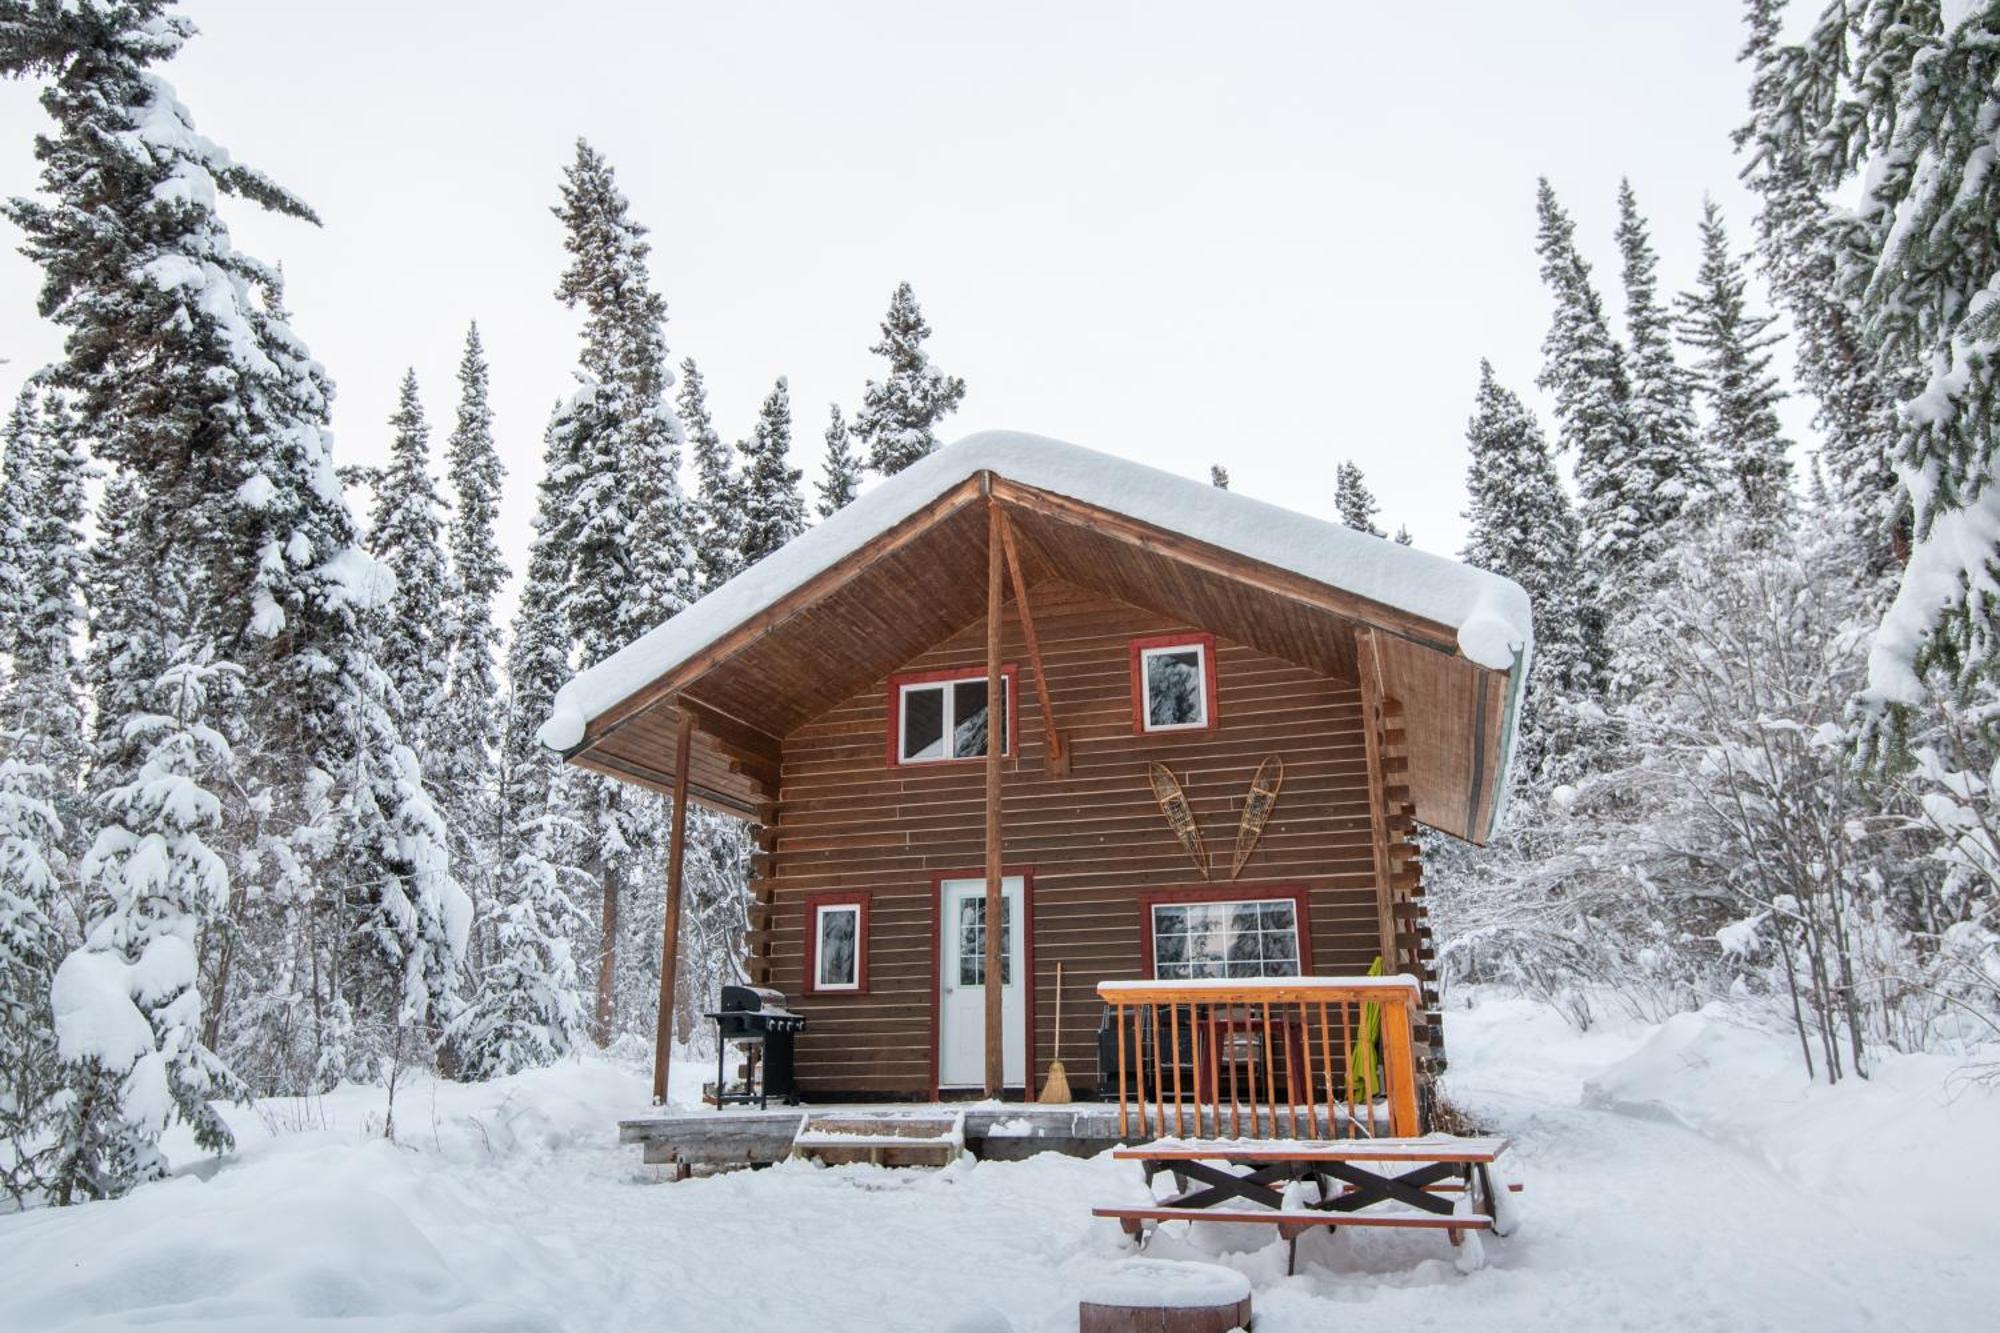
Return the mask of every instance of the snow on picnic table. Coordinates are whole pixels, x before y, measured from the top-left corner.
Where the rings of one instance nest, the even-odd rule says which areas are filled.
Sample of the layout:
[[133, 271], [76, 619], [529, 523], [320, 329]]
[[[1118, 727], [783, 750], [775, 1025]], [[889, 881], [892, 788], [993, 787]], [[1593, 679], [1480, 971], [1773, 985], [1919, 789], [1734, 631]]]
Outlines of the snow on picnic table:
[[[360, 1088], [235, 1114], [241, 1152], [115, 1203], [0, 1218], [0, 1328], [291, 1329], [340, 1321], [354, 1329], [530, 1330], [1074, 1330], [1078, 1299], [1113, 1273], [1126, 1252], [1115, 1224], [1089, 1217], [1091, 1204], [1145, 1200], [1136, 1164], [1049, 1156], [926, 1172], [794, 1164], [664, 1184], [616, 1139], [615, 1120], [644, 1106], [644, 1073], [593, 1060], [477, 1086], [415, 1085], [398, 1096], [398, 1145], [380, 1140], [381, 1090]], [[1787, 1065], [1787, 1041], [1705, 1013], [1655, 1028], [1576, 1035], [1536, 1006], [1505, 1000], [1450, 1014], [1451, 1097], [1514, 1142], [1509, 1157], [1528, 1185], [1520, 1234], [1486, 1243], [1487, 1269], [1460, 1277], [1442, 1236], [1377, 1233], [1301, 1240], [1302, 1273], [1290, 1278], [1268, 1228], [1206, 1225], [1192, 1241], [1170, 1226], [1150, 1255], [1223, 1261], [1253, 1282], [1259, 1333], [1376, 1329], [1944, 1330], [1986, 1328], [2000, 1304], [1988, 1148], [2000, 1126], [2000, 1097], [1977, 1087], [1946, 1095], [1945, 1060], [1909, 1057], [1885, 1061], [1870, 1084], [1810, 1089]]]

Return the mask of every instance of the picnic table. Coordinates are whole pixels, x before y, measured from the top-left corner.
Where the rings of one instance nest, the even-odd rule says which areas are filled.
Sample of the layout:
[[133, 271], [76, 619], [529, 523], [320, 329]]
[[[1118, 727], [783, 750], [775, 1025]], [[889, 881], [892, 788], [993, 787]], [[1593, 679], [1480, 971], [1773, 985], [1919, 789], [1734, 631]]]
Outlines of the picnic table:
[[[1420, 1137], [1324, 1140], [1166, 1139], [1113, 1151], [1114, 1159], [1139, 1162], [1149, 1189], [1160, 1173], [1172, 1173], [1177, 1193], [1148, 1206], [1107, 1205], [1092, 1209], [1095, 1216], [1114, 1219], [1143, 1246], [1150, 1228], [1171, 1220], [1268, 1224], [1295, 1247], [1297, 1237], [1317, 1227], [1361, 1226], [1444, 1230], [1453, 1246], [1463, 1246], [1469, 1234], [1487, 1232], [1504, 1237], [1514, 1230], [1514, 1213], [1508, 1194], [1519, 1186], [1495, 1187], [1493, 1165], [1509, 1146], [1505, 1137], [1432, 1134]], [[1461, 1267], [1477, 1267], [1481, 1257], [1477, 1247], [1461, 1259]]]

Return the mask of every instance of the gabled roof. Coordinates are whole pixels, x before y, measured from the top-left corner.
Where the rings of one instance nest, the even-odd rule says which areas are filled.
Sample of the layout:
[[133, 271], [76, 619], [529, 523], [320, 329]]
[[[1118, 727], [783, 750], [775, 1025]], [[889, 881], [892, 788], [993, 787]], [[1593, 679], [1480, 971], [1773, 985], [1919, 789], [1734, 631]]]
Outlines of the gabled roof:
[[1405, 703], [1413, 798], [1425, 823], [1483, 842], [1495, 820], [1512, 720], [1531, 642], [1529, 602], [1518, 584], [1497, 575], [1127, 460], [1032, 435], [989, 431], [960, 440], [905, 470], [562, 688], [538, 738], [581, 764], [660, 786], [671, 762], [669, 716], [684, 697], [707, 732], [740, 731], [733, 742], [690, 766], [696, 797], [745, 813], [761, 798], [733, 776], [775, 764], [776, 740], [984, 613], [987, 500], [1003, 505], [1021, 535], [1028, 582], [1061, 577], [1339, 677], [1356, 678], [1356, 630], [1373, 629], [1385, 693]]

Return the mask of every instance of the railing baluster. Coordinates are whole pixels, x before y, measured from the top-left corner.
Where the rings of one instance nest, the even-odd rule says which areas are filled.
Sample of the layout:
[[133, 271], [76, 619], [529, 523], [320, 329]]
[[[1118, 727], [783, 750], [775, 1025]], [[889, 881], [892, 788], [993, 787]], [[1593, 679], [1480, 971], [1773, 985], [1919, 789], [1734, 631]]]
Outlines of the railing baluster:
[[1237, 1059], [1237, 1044], [1234, 1031], [1235, 1009], [1231, 1006], [1224, 1009], [1225, 1037], [1228, 1065], [1231, 1137], [1240, 1137], [1239, 1102]]
[[1127, 1077], [1127, 1059], [1126, 1008], [1122, 1001], [1114, 1004], [1114, 1020], [1117, 1025], [1118, 1063], [1119, 1130], [1121, 1139], [1128, 1139]]
[[1323, 1000], [1318, 1006], [1320, 1025], [1322, 1066], [1325, 1109], [1327, 1114], [1325, 1137], [1331, 1139], [1338, 1136], [1337, 1091], [1334, 1081], [1330, 1021], [1327, 1006]]
[[1204, 1124], [1203, 1108], [1209, 1099], [1205, 1089], [1207, 1081], [1202, 1056], [1202, 1030], [1206, 1020], [1200, 1004], [1190, 1005], [1190, 1028], [1195, 1099], [1194, 1111], [1195, 1133], [1197, 1137], [1204, 1137], [1208, 1134]]
[[1155, 1134], [1164, 1136], [1165, 1132], [1165, 1090], [1160, 1057], [1159, 1014], [1159, 1005], [1155, 1002], [1148, 1009], [1152, 1057], [1150, 1071], [1153, 1088], [1155, 1108]]
[[1358, 1137], [1358, 1127], [1356, 1093], [1356, 1078], [1354, 1040], [1354, 1007], [1352, 1002], [1342, 1002], [1343, 1032], [1343, 1077], [1346, 1083], [1345, 1098], [1347, 1109], [1347, 1120], [1346, 1138]]
[[1181, 1048], [1179, 1027], [1180, 1005], [1174, 1004], [1169, 1006], [1170, 1035], [1171, 1039], [1174, 1089], [1174, 1116], [1175, 1132], [1177, 1136], [1184, 1136], [1182, 1114], [1183, 1098]]
[[1269, 1111], [1270, 1136], [1276, 1137], [1277, 1131], [1275, 1091], [1275, 1049], [1272, 1039], [1272, 1027], [1270, 1004], [1267, 1000], [1262, 1006], [1266, 1105]]

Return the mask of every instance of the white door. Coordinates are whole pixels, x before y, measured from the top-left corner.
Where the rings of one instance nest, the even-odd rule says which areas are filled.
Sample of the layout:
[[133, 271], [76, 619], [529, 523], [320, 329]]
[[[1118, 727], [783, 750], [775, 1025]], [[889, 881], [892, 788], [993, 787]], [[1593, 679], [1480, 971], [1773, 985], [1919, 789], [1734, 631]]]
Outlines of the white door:
[[[945, 880], [941, 886], [940, 1006], [938, 1079], [941, 1087], [983, 1087], [985, 1080], [985, 879]], [[1003, 878], [1002, 946], [1003, 960], [1002, 995], [1004, 1083], [1009, 1086], [1026, 1087], [1026, 988], [1022, 933], [1024, 882], [1020, 876]]]

